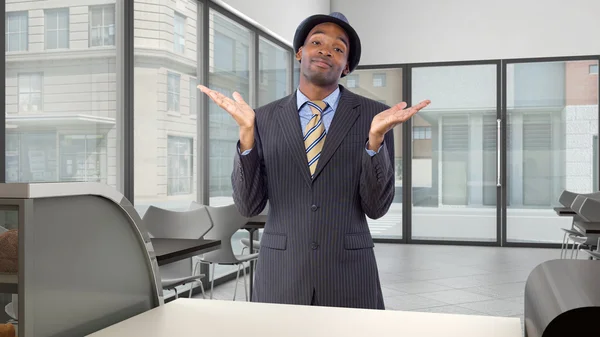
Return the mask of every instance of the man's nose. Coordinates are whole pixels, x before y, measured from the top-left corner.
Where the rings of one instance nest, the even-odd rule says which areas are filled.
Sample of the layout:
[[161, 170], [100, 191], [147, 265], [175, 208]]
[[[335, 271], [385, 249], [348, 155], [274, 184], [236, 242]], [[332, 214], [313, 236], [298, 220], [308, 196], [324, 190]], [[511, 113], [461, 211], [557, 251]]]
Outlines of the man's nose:
[[332, 55], [328, 48], [322, 47], [319, 51], [320, 54], [325, 55], [329, 57]]

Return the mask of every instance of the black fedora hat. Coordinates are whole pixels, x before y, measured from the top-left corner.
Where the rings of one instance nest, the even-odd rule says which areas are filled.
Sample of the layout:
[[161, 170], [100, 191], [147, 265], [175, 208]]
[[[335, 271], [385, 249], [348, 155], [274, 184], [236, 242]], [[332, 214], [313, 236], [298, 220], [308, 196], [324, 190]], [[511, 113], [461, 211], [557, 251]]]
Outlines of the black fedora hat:
[[[297, 52], [300, 47], [304, 45], [306, 39], [309, 32], [318, 24], [329, 22], [336, 24], [346, 31], [350, 40], [350, 51], [348, 56], [349, 70], [351, 73], [356, 67], [360, 61], [361, 51], [361, 45], [359, 37], [355, 30], [350, 25], [346, 17], [341, 13], [337, 12], [333, 12], [329, 15], [321, 14], [313, 15], [302, 21], [296, 30], [293, 42], [294, 51]], [[345, 76], [343, 73], [341, 77]]]

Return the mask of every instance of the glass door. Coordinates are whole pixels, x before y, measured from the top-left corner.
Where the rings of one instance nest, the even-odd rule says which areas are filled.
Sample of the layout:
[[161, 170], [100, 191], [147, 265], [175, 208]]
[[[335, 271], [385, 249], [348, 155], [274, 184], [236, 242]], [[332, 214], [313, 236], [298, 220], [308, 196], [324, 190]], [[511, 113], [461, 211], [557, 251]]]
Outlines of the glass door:
[[563, 233], [560, 229], [572, 226], [570, 217], [558, 217], [552, 208], [559, 206], [558, 200], [563, 189], [579, 193], [589, 193], [598, 190], [598, 154], [599, 100], [598, 57], [590, 58], [570, 58], [550, 60], [524, 60], [507, 61], [503, 66], [506, 115], [506, 195], [506, 220], [503, 243], [510, 245], [540, 245], [562, 243]]
[[416, 116], [404, 128], [410, 127], [411, 135], [411, 192], [410, 242], [464, 242], [496, 245], [500, 243], [499, 231], [500, 199], [500, 122], [499, 61], [488, 62], [417, 65], [409, 67], [411, 94], [410, 101], [413, 105], [425, 99], [431, 99], [431, 105]]

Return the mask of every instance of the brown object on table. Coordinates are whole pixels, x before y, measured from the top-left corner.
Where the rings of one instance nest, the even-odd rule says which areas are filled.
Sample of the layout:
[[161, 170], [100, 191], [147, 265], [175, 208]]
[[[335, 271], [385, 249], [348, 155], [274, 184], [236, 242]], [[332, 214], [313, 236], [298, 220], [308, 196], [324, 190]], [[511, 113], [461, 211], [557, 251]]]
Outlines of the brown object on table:
[[0, 273], [14, 273], [18, 272], [18, 231], [15, 229], [0, 234]]
[[16, 336], [16, 332], [14, 326], [11, 324], [0, 324], [0, 337], [14, 337]]

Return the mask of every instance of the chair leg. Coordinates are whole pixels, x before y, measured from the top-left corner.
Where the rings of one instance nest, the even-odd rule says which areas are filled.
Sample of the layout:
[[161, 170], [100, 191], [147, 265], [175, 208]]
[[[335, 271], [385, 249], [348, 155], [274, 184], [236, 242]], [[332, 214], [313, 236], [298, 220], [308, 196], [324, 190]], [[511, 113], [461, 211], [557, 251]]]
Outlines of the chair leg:
[[567, 232], [565, 232], [563, 237], [563, 241], [561, 246], [560, 257], [562, 259], [566, 257], [564, 253], [567, 240], [566, 241], [567, 236]]
[[211, 290], [210, 299], [213, 299], [214, 286], [215, 272], [215, 265], [216, 264], [212, 263], [212, 269], [211, 276], [212, 274], [211, 286]]
[[204, 287], [203, 288], [203, 283], [200, 279], [200, 285], [202, 293], [203, 299], [206, 299]]
[[[246, 277], [247, 279], [246, 271], [243, 261], [241, 264], [243, 272], [244, 284], [245, 296], [247, 303], [248, 301], [248, 289], [247, 282]], [[251, 264], [251, 261], [250, 262]]]
[[238, 263], [238, 268], [236, 278], [234, 291], [233, 300], [234, 302], [236, 298], [237, 289], [239, 278], [240, 269], [240, 265]]

